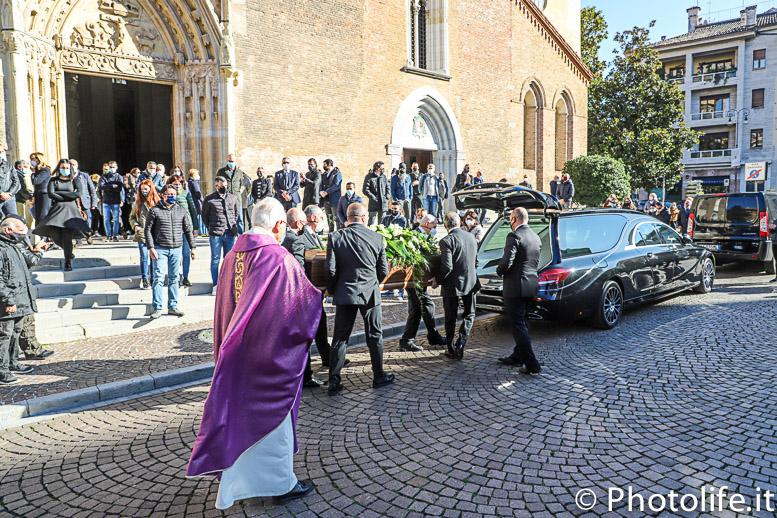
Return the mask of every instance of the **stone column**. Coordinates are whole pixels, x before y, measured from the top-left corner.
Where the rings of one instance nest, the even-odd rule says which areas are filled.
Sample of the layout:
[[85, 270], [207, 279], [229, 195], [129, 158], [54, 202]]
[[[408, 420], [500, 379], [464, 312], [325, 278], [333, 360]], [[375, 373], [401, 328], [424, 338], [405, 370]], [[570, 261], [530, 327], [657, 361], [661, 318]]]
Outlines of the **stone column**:
[[25, 158], [33, 150], [32, 131], [30, 124], [21, 122], [32, 120], [27, 89], [28, 63], [24, 53], [23, 42], [23, 35], [19, 31], [11, 30], [2, 33], [6, 48], [7, 60], [3, 60], [6, 73], [6, 84], [8, 88], [6, 92], [6, 112], [9, 150], [15, 159]]

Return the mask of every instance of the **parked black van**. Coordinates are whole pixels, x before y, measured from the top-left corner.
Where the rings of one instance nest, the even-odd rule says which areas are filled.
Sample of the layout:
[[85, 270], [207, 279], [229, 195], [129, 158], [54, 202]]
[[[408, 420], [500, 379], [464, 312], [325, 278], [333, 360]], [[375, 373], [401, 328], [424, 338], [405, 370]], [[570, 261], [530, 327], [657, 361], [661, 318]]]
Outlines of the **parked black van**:
[[712, 251], [718, 263], [729, 261], [753, 261], [762, 262], [767, 273], [774, 275], [777, 271], [777, 262], [772, 249], [772, 238], [775, 232], [768, 227], [777, 222], [777, 193], [765, 192], [698, 195], [693, 201], [688, 230], [695, 243]]

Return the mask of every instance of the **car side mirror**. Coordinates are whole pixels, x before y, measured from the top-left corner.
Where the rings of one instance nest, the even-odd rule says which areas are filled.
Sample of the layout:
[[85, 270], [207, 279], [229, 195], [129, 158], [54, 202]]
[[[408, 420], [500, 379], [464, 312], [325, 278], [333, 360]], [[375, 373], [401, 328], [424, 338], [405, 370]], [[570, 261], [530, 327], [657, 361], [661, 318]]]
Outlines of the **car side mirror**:
[[688, 235], [686, 234], [682, 234], [681, 237], [682, 243], [688, 245], [688, 244], [692, 244], [693, 242], [692, 238]]

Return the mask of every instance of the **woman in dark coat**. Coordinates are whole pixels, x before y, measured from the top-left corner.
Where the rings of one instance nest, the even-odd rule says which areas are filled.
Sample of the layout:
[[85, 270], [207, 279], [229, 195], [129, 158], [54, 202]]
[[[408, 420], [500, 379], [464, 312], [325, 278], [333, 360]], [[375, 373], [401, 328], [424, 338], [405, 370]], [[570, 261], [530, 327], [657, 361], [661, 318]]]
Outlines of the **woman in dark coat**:
[[73, 182], [69, 159], [60, 159], [56, 169], [56, 173], [50, 180], [48, 184], [48, 195], [52, 202], [52, 206], [46, 217], [37, 224], [33, 234], [50, 238], [63, 249], [65, 260], [64, 271], [72, 271], [73, 247], [73, 239], [87, 237], [90, 231], [87, 221], [82, 215], [79, 202], [82, 194], [82, 187], [81, 182]]
[[48, 165], [45, 163], [43, 154], [37, 152], [30, 155], [30, 163], [33, 171], [31, 177], [34, 189], [33, 196], [33, 216], [37, 224], [43, 220], [47, 215], [51, 207], [51, 201], [48, 195], [48, 184], [51, 178], [51, 171]]

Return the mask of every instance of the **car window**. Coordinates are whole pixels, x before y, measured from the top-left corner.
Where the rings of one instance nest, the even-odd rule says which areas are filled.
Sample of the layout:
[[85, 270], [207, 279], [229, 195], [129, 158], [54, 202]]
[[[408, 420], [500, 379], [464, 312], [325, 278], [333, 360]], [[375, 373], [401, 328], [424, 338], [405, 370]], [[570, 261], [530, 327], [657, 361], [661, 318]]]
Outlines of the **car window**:
[[559, 218], [559, 237], [560, 253], [562, 259], [603, 252], [612, 249], [618, 242], [628, 219], [619, 214], [591, 214]]
[[681, 245], [682, 242], [677, 232], [671, 228], [665, 225], [659, 225], [659, 231], [664, 241], [664, 243], [672, 245]]
[[509, 219], [503, 218], [500, 225], [494, 230], [488, 234], [486, 242], [481, 246], [481, 251], [486, 252], [496, 250], [504, 250], [507, 236], [512, 230], [509, 223]]
[[727, 221], [730, 223], [756, 223], [759, 211], [758, 204], [758, 199], [754, 196], [729, 196], [727, 199], [726, 213], [727, 211]]
[[695, 218], [698, 223], [722, 223], [726, 221], [726, 198], [722, 196], [714, 196], [712, 197], [700, 198], [695, 209]]
[[634, 239], [634, 244], [639, 247], [644, 246], [651, 246], [663, 244], [658, 227], [658, 225], [651, 223], [643, 223], [635, 230]]
[[[478, 275], [495, 275], [496, 268], [503, 254], [507, 236], [511, 231], [508, 218], [499, 218], [488, 231], [479, 248], [478, 256], [480, 263], [478, 269]], [[550, 223], [548, 219], [530, 214], [530, 228], [536, 232], [540, 238], [541, 248], [538, 267], [542, 269], [552, 262], [552, 248], [550, 240]]]

